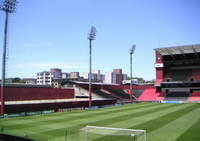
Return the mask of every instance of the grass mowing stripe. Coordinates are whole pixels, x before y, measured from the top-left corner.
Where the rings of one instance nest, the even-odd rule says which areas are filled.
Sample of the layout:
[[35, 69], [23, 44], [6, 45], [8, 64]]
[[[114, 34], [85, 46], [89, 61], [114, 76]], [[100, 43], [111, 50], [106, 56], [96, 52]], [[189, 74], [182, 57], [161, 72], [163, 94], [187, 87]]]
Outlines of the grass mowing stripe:
[[[166, 108], [160, 111], [158, 111], [151, 113], [144, 115], [146, 116], [137, 117], [133, 117], [128, 120], [122, 121], [112, 124], [106, 125], [106, 127], [121, 128], [128, 128], [134, 126], [132, 125], [136, 125], [141, 124], [150, 120], [155, 119], [164, 115], [166, 115], [171, 112], [181, 110], [179, 109], [183, 109], [190, 106], [189, 104], [180, 104], [182, 105], [172, 104], [176, 106], [177, 107], [172, 107]], [[73, 134], [69, 136], [69, 139], [78, 138], [76, 137], [77, 135], [75, 134]]]
[[[77, 123], [80, 124], [88, 124], [86, 123], [90, 124], [89, 123], [98, 121], [100, 117], [101, 121], [103, 119], [107, 119], [108, 117], [112, 119], [113, 118], [119, 115], [123, 115], [128, 112], [130, 114], [132, 114], [128, 111], [123, 111], [125, 112], [117, 113], [112, 114], [112, 116], [108, 114], [106, 115], [97, 116], [96, 119], [92, 117], [88, 116], [88, 118], [84, 119], [79, 119], [79, 121], [71, 121], [69, 120], [70, 123], [68, 124], [64, 123], [66, 122], [62, 120], [62, 123], [58, 124], [57, 123], [51, 124], [42, 125], [40, 126], [40, 125], [36, 127], [30, 128], [33, 130], [37, 130], [38, 127], [43, 127], [44, 129], [49, 130], [48, 126], [49, 127], [52, 128], [52, 126], [54, 130], [55, 129], [57, 128], [55, 127], [56, 125], [59, 129], [63, 127], [65, 130], [68, 127], [74, 127], [74, 125], [77, 125]], [[156, 108], [154, 107], [150, 107], [152, 106], [148, 107], [148, 109], [141, 109], [144, 111], [148, 110], [149, 109]], [[142, 110], [140, 109], [135, 109], [131, 112], [135, 112], [139, 110], [141, 111]], [[159, 105], [160, 106], [167, 106], [165, 105]], [[22, 130], [20, 129], [15, 129], [18, 130]], [[90, 122], [88, 123], [88, 120]], [[158, 104], [157, 106], [158, 108]], [[71, 126], [72, 124], [73, 126]]]
[[[72, 121], [72, 120], [81, 119], [87, 118], [90, 117], [95, 117], [97, 116], [109, 114], [122, 112], [135, 110], [137, 107], [137, 109], [149, 107], [147, 106], [157, 106], [155, 105], [136, 105], [133, 109], [132, 105], [131, 107], [125, 107], [118, 109], [113, 110], [105, 111], [98, 112], [94, 111], [90, 113], [85, 113], [83, 112], [79, 115], [68, 116], [66, 119], [64, 115], [64, 118], [62, 115], [62, 119], [66, 120], [69, 119]], [[49, 122], [47, 123], [52, 122], [54, 123], [55, 122], [60, 122], [61, 120], [59, 119], [58, 120], [54, 120], [44, 121], [45, 122]]]
[[[189, 127], [190, 127], [191, 123], [193, 122], [193, 123], [197, 120], [199, 116], [195, 116], [194, 118], [194, 114], [200, 112], [200, 107], [196, 108], [195, 106], [193, 111], [187, 113], [179, 118], [171, 122], [169, 123], [171, 124], [166, 124], [165, 126], [160, 128], [161, 129], [155, 130], [153, 131], [155, 132], [148, 133], [148, 141], [175, 141], [178, 136], [183, 132]], [[93, 141], [108, 141], [113, 139], [109, 139], [109, 136], [103, 136], [105, 137], [98, 138]], [[194, 121], [188, 121], [188, 119], [190, 119], [192, 118], [192, 116]], [[162, 136], [163, 134], [165, 135], [164, 137]], [[156, 123], [158, 124], [161, 122]], [[184, 122], [185, 124], [185, 125], [183, 124]], [[155, 122], [154, 124], [156, 124]], [[185, 127], [186, 129], [184, 129]], [[167, 134], [164, 134], [165, 133]]]
[[[156, 109], [155, 107], [149, 110], [148, 109], [144, 111], [140, 112], [141, 111], [137, 112], [136, 112], [129, 114], [118, 116], [102, 120], [98, 120], [98, 118], [96, 121], [92, 122], [88, 121], [90, 122], [85, 122], [81, 124], [73, 126], [72, 126], [68, 128], [69, 134], [74, 134], [78, 132], [78, 128], [79, 129], [87, 125], [103, 126], [108, 125], [114, 123], [120, 122], [120, 121], [129, 119], [135, 117], [143, 116], [149, 113], [151, 113], [163, 110], [169, 107], [173, 107], [178, 105], [172, 104], [174, 105], [168, 105], [162, 104], [165, 105], [160, 107], [160, 105], [162, 105], [161, 103]], [[53, 130], [42, 132], [40, 133], [46, 135], [51, 134], [49, 135], [55, 134], [55, 137], [59, 137], [64, 135], [64, 131], [66, 130], [66, 126], [65, 128], [61, 128]]]
[[[72, 122], [77, 120], [89, 118], [94, 118], [99, 116], [103, 116], [109, 114], [115, 113], [115, 114], [119, 112], [124, 112], [136, 110], [143, 108], [149, 107], [149, 105], [141, 105], [143, 106], [139, 105], [140, 106], [136, 105], [135, 105], [134, 109], [132, 106], [127, 109], [123, 109], [111, 111], [101, 112], [96, 114], [90, 113], [92, 114], [87, 114], [82, 116], [78, 116], [74, 117], [74, 116], [62, 117], [61, 119], [53, 120], [48, 120], [48, 119], [43, 121], [33, 122], [28, 123], [24, 124], [23, 122], [15, 124], [12, 123], [11, 125], [4, 125], [4, 127], [11, 129], [17, 129], [28, 128], [40, 125], [40, 126], [43, 125], [54, 123], [59, 124], [57, 123], [62, 123], [64, 119], [64, 121], [66, 121], [65, 125], [68, 122]], [[151, 107], [155, 106], [157, 105], [151, 105]]]
[[113, 124], [109, 124], [109, 127], [120, 128], [130, 128], [130, 127], [138, 125], [151, 120], [155, 119], [168, 114], [172, 112], [177, 111], [181, 109], [183, 109], [190, 106], [189, 104], [177, 105], [177, 103], [175, 107], [170, 107], [160, 111], [158, 111], [151, 113], [144, 115], [146, 116], [138, 117], [134, 117], [124, 121], [124, 120]]
[[[104, 115], [115, 113], [115, 114], [117, 113], [130, 111], [137, 110], [143, 108], [149, 107], [150, 105], [142, 105], [143, 106], [139, 105], [140, 106], [136, 105], [135, 107], [131, 107], [133, 106], [126, 108], [128, 107], [121, 109], [118, 110], [118, 109], [115, 110], [103, 111], [96, 113], [95, 111], [91, 113], [87, 114], [89, 113], [86, 114], [82, 113], [82, 115], [74, 116], [70, 117], [70, 116], [66, 118], [62, 117], [64, 118], [61, 118], [65, 120], [70, 119], [70, 122], [77, 119], [84, 119], [89, 117], [91, 118]], [[52, 122], [53, 123], [57, 122], [57, 123], [61, 121], [59, 118], [58, 120], [54, 120], [46, 121], [43, 122], [48, 122], [48, 123]], [[157, 106], [155, 105], [151, 105], [152, 106]]]
[[[188, 141], [199, 141], [200, 139], [200, 118], [197, 122], [192, 125], [189, 129], [184, 132], [186, 133], [184, 133], [177, 139], [175, 140], [178, 141], [185, 141], [183, 140]], [[191, 120], [193, 119], [188, 119]]]
[[[65, 119], [62, 120], [62, 122], [56, 123], [47, 124], [41, 125], [39, 122], [37, 125], [39, 124], [39, 126], [31, 127], [31, 130], [39, 131], [37, 129], [38, 127], [42, 128], [42, 127], [46, 129], [44, 130], [49, 130], [50, 128], [50, 130], [58, 128], [63, 128], [72, 127], [72, 124], [74, 127], [74, 125], [85, 123], [85, 124], [89, 122], [94, 122], [99, 120], [97, 119], [95, 119], [98, 118], [100, 118], [102, 121], [102, 119], [113, 118], [117, 116], [126, 114], [127, 113], [131, 114], [131, 113], [139, 111], [145, 111], [149, 109], [151, 109], [154, 108], [150, 106], [149, 108], [148, 106], [148, 109], [144, 108], [146, 109], [133, 108], [133, 111], [129, 112], [130, 111], [125, 111], [123, 112], [110, 114], [102, 115], [98, 116], [95, 118], [94, 117], [88, 116], [87, 118], [81, 119], [74, 121], [70, 121], [72, 120], [65, 121]], [[24, 130], [22, 129], [15, 129], [18, 130]], [[159, 105], [162, 106], [166, 106], [164, 105]], [[158, 105], [157, 106], [158, 108]]]
[[[116, 115], [114, 117], [110, 117], [110, 115], [106, 115], [98, 116], [97, 119], [93, 119], [92, 117], [90, 121], [89, 119], [91, 118], [89, 118], [85, 119], [85, 121], [81, 119], [80, 118], [80, 122], [77, 126], [77, 123], [74, 123], [72, 127], [70, 124], [69, 128], [73, 129], [77, 129], [79, 126], [80, 128], [86, 125], [87, 124], [91, 124], [95, 122], [95, 123], [100, 121], [99, 120], [98, 118], [106, 118], [106, 120], [108, 116], [109, 118], [110, 119], [112, 119], [116, 117], [117, 116], [118, 116], [116, 112]], [[67, 127], [65, 123], [62, 123], [62, 125], [66, 126], [63, 128], [60, 127], [61, 125], [57, 128], [59, 128], [58, 130], [58, 134], [61, 133], [62, 135], [64, 134], [60, 132], [66, 130]], [[48, 133], [52, 131], [54, 132], [58, 129], [55, 129], [54, 131], [52, 130], [50, 130], [48, 131], [48, 127], [47, 129], [46, 127], [47, 131], [45, 132], [40, 132], [46, 134], [47, 134], [47, 135], [52, 133]], [[157, 107], [160, 106], [158, 107], [162, 106], [161, 107], [165, 106], [169, 106], [170, 105], [166, 105], [162, 104], [164, 105], [157, 105]], [[151, 105], [150, 107], [143, 112], [146, 112], [149, 108], [151, 109], [152, 109]], [[53, 125], [51, 124], [48, 126], [54, 127], [54, 123]], [[124, 113], [121, 113], [121, 115], [124, 115]], [[154, 106], [153, 108], [155, 108]], [[109, 119], [109, 123], [110, 121]]]
[[[42, 129], [33, 128], [35, 129], [31, 128], [31, 131], [33, 131], [34, 130], [36, 132], [36, 135], [38, 135], [38, 132], [37, 131], [39, 131], [39, 130], [42, 131]], [[63, 136], [56, 137], [56, 139], [58, 138], [58, 140], [63, 138]], [[75, 136], [75, 139], [77, 135], [74, 134], [74, 135], [70, 136], [71, 137], [74, 138], [73, 136]], [[48, 128], [45, 129], [45, 126], [42, 126], [44, 129], [43, 130], [46, 130], [47, 129], [48, 130]], [[45, 137], [48, 137], [49, 136], [49, 134], [48, 135], [44, 135]], [[67, 127], [65, 127], [65, 131], [67, 129]], [[163, 106], [166, 106], [164, 103]], [[52, 124], [51, 126], [55, 127]], [[63, 131], [63, 134], [62, 135], [64, 135], [64, 131]], [[84, 124], [85, 122], [83, 122]], [[42, 134], [40, 136], [42, 136]], [[78, 129], [77, 129], [78, 132]], [[166, 108], [165, 109], [166, 110]], [[173, 107], [172, 107], [173, 108]], [[148, 110], [148, 109], [147, 109]], [[162, 110], [163, 111], [163, 110]], [[60, 127], [61, 128], [61, 127]], [[51, 130], [52, 130], [52, 129]], [[63, 129], [64, 130], [64, 129]]]
[[[43, 119], [46, 117], [48, 118], [52, 118], [56, 117], [56, 119], [59, 115], [64, 116], [82, 115], [82, 113], [95, 113], [93, 112], [97, 113], [102, 111], [106, 112], [104, 111], [114, 111], [115, 109], [119, 110], [120, 109], [125, 109], [131, 105], [133, 104], [127, 104], [125, 105], [118, 106], [108, 107], [95, 109], [81, 110], [71, 111], [63, 112], [59, 112], [48, 114], [38, 115], [23, 117], [18, 117], [14, 119], [19, 120], [24, 120], [28, 119], [39, 120], [40, 118]], [[140, 103], [135, 105], [138, 105], [136, 106], [149, 105], [153, 105], [156, 103]], [[13, 120], [11, 119], [6, 119], [9, 120]]]
[[[193, 105], [192, 105], [181, 110], [173, 112], [167, 115], [165, 115], [156, 119], [152, 120], [149, 121], [139, 125], [131, 127], [133, 129], [142, 129], [147, 130], [148, 133], [161, 127], [177, 119], [178, 118], [179, 118], [184, 115], [196, 109], [197, 107], [198, 109], [200, 105], [199, 104], [195, 104]], [[160, 123], [158, 124], [155, 123]]]
[[[196, 109], [177, 119], [162, 127], [157, 130], [153, 130], [155, 131], [149, 133], [148, 136], [148, 140], [153, 141], [157, 140], [157, 141], [161, 140], [170, 141], [176, 141], [178, 138], [179, 137], [196, 122], [199, 120], [199, 115], [195, 113], [199, 113], [200, 111], [200, 107]], [[166, 133], [168, 134], [165, 134]]]
[[[131, 105], [133, 108], [133, 110], [127, 111], [124, 108], [124, 112], [114, 113], [110, 114], [100, 115], [96, 117], [89, 117], [81, 119], [84, 121], [79, 120], [72, 122], [72, 124], [64, 119], [60, 119], [64, 122], [61, 122], [57, 124], [56, 123], [50, 124], [46, 123], [45, 125], [41, 125], [40, 127], [40, 122], [37, 123], [39, 124], [32, 122], [35, 124], [39, 125], [37, 130], [36, 125], [33, 132], [31, 132], [32, 127], [30, 129], [31, 134], [27, 134], [34, 139], [35, 138], [37, 138], [37, 140], [42, 140], [53, 139], [58, 140], [63, 139], [64, 141], [64, 136], [66, 129], [67, 128], [63, 128], [66, 123], [69, 128], [72, 127], [71, 129], [76, 130], [77, 132], [74, 132], [74, 134], [72, 130], [72, 136], [69, 137], [76, 137], [79, 129], [80, 125], [87, 125], [87, 119], [90, 123], [99, 122], [97, 121], [101, 122], [102, 118], [104, 120], [108, 118], [110, 115], [110, 118], [115, 118], [119, 113], [119, 116], [126, 115], [128, 115], [125, 113], [133, 114], [132, 112], [136, 113], [137, 112], [148, 111], [156, 108], [160, 108], [164, 105], [165, 106], [167, 107], [169, 105], [159, 104], [155, 104], [159, 107], [149, 106], [151, 108], [148, 108], [148, 106], [144, 108], [138, 108], [140, 109], [135, 108], [135, 105]], [[148, 116], [151, 120], [153, 116], [154, 120], [156, 116], [160, 116], [159, 112], [160, 113], [163, 115], [165, 113], [164, 111], [168, 110], [173, 112], [175, 110], [170, 110], [173, 109], [178, 109], [176, 108], [170, 107], [172, 108], [166, 108], [162, 110], [160, 110], [156, 112], [149, 113], [141, 116], [135, 117], [135, 116], [131, 118], [126, 120], [121, 119], [123, 120], [116, 122], [106, 124], [109, 125], [118, 125], [123, 127], [124, 124], [123, 123], [129, 122], [129, 124], [131, 120], [130, 119], [145, 119], [146, 122], [148, 120]], [[193, 111], [174, 120], [168, 124], [166, 124], [160, 128], [156, 129], [149, 133], [151, 134], [165, 127], [168, 127], [168, 125], [172, 124], [179, 120], [184, 118], [187, 115], [193, 115], [195, 112], [194, 110]], [[56, 132], [52, 132], [51, 134], [40, 134], [43, 133], [48, 133], [46, 132], [39, 132], [46, 130], [46, 127], [49, 127], [51, 130], [55, 128], [60, 128], [63, 133], [61, 136], [60, 136], [55, 135], [59, 133]], [[191, 106], [195, 104], [183, 104], [178, 105], [174, 104], [176, 107], [179, 106], [183, 108], [184, 108], [188, 105], [189, 108]], [[29, 133], [27, 129], [20, 129], [22, 130], [18, 130], [19, 135], [21, 132], [26, 131], [26, 133]], [[127, 124], [125, 124], [125, 128], [130, 126]], [[166, 133], [164, 131], [165, 136], [167, 136], [167, 130]], [[184, 107], [180, 105], [182, 105], [187, 105]], [[105, 125], [102, 123], [99, 124], [102, 124], [103, 127]], [[141, 121], [139, 125], [143, 124], [142, 123]], [[68, 132], [68, 134], [71, 134], [71, 132]], [[81, 113], [80, 113], [76, 115], [83, 114]], [[59, 114], [58, 116], [63, 116]], [[158, 123], [159, 125], [159, 121], [155, 123]], [[117, 124], [121, 122], [121, 126], [120, 124]], [[94, 109], [94, 111], [92, 113], [96, 111]], [[73, 115], [71, 118], [73, 119]], [[1, 125], [1, 121], [0, 119], [0, 123]], [[25, 123], [21, 122], [24, 124], [27, 124]], [[190, 119], [192, 119], [192, 116], [191, 117]], [[196, 122], [195, 120], [193, 123]], [[63, 123], [63, 126], [59, 126], [62, 125]], [[74, 123], [74, 126], [70, 126], [73, 125]], [[158, 106], [161, 105], [163, 105], [162, 106]], [[126, 107], [129, 108], [129, 106]], [[87, 115], [90, 116], [90, 114]], [[48, 118], [49, 117], [45, 118], [48, 119]], [[73, 139], [76, 140], [76, 138]], [[168, 104], [171, 105], [173, 104]], [[196, 109], [195, 107], [193, 108]], [[58, 130], [53, 130], [56, 131]], [[157, 140], [152, 140], [155, 141]], [[187, 141], [189, 140], [184, 140]]]
[[[98, 109], [92, 110], [79, 111], [78, 114], [76, 110], [75, 112], [74, 110], [75, 114], [72, 112], [56, 113], [51, 113], [57, 117], [53, 116], [52, 118], [51, 114], [45, 115], [30, 116], [26, 117], [14, 118], [16, 120], [8, 119], [0, 119], [0, 121], [4, 122], [4, 124], [10, 123], [14, 124], [19, 123], [21, 124], [22, 122], [25, 123], [33, 122], [34, 121], [38, 123], [38, 121], [54, 120], [62, 120], [62, 118], [65, 118], [66, 121], [66, 117], [68, 118], [77, 117], [78, 115], [82, 116], [86, 115], [86, 117], [89, 113], [94, 114], [98, 113], [107, 114], [105, 113], [114, 111], [118, 112], [131, 109], [133, 107], [129, 105], [122, 105], [124, 106], [117, 107], [113, 107], [113, 109], [110, 109], [110, 107], [106, 108], [101, 108], [101, 110]], [[140, 103], [142, 104], [138, 104], [134, 107], [140, 107], [150, 105], [148, 106], [153, 106], [153, 104], [148, 104]], [[77, 118], [81, 118], [83, 117], [79, 117]], [[62, 114], [61, 115], [61, 116], [58, 115]]]

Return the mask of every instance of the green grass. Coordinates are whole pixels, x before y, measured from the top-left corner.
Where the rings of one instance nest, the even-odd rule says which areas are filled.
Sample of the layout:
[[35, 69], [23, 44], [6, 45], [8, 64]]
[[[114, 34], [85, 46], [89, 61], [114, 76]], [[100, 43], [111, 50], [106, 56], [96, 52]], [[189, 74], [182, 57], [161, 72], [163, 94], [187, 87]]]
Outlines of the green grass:
[[[67, 132], [67, 141], [78, 141], [83, 139], [80, 133], [79, 130], [87, 125], [96, 126], [100, 126], [120, 128], [140, 129], [147, 130], [147, 137], [148, 141], [200, 141], [200, 135], [199, 133], [200, 129], [200, 104], [168, 104], [146, 103], [141, 103], [139, 104], [133, 104], [115, 107], [104, 108], [100, 109], [92, 110], [80, 111], [76, 111], [61, 113], [57, 113], [24, 117], [14, 118], [0, 119], [0, 128], [4, 128], [3, 132], [6, 133], [31, 138], [37, 140], [45, 141], [49, 140], [56, 141], [64, 141]], [[94, 140], [97, 141], [115, 141], [122, 140], [124, 141], [123, 137], [111, 137], [107, 140], [105, 136], [100, 136]], [[126, 141], [130, 140], [128, 137]]]

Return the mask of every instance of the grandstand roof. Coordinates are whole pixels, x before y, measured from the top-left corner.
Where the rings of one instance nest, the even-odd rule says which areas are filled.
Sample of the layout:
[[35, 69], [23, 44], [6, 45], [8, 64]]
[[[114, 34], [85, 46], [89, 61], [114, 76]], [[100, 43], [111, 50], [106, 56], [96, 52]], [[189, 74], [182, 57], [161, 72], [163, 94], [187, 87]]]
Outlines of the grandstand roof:
[[171, 55], [185, 54], [196, 53], [200, 53], [200, 44], [195, 44], [197, 45], [193, 45], [177, 46], [172, 47], [160, 48], [156, 48], [155, 51], [158, 51], [162, 56]]
[[[49, 85], [41, 85], [33, 84], [29, 84], [15, 83], [6, 83], [5, 86], [8, 87], [16, 87], [20, 88], [18, 87], [25, 88], [51, 88], [51, 86]], [[1, 85], [1, 81], [0, 83]]]
[[[81, 84], [89, 84], [89, 82], [75, 81], [67, 80], [63, 82], [63, 84], [68, 83]], [[106, 83], [92, 82], [93, 85], [96, 85], [94, 84], [99, 85], [117, 85], [117, 86], [121, 84], [114, 84]]]

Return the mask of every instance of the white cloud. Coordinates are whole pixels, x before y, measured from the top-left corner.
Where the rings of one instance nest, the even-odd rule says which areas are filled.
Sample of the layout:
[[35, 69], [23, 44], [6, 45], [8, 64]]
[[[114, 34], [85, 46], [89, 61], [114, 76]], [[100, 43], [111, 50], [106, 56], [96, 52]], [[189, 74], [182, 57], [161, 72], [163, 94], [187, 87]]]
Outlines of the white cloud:
[[34, 64], [18, 64], [14, 66], [17, 68], [32, 68], [39, 69], [37, 68], [42, 69], [56, 68], [65, 69], [84, 69], [85, 67], [79, 65], [75, 65], [63, 63], [36, 63]]
[[46, 67], [53, 68], [55, 67], [58, 68], [71, 69], [80, 68], [80, 66], [74, 65], [63, 63], [39, 63], [37, 64], [31, 64], [31, 66], [35, 67], [44, 68], [48, 68]]

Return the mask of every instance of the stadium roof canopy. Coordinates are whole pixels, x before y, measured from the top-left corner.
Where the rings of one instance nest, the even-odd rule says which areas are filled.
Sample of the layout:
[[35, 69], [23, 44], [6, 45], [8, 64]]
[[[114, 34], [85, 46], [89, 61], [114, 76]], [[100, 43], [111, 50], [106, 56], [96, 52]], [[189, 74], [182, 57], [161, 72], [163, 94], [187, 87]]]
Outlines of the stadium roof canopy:
[[196, 53], [200, 53], [200, 44], [197, 44], [195, 45], [178, 46], [173, 47], [161, 48], [156, 48], [155, 51], [158, 51], [162, 56], [171, 55], [185, 54]]

